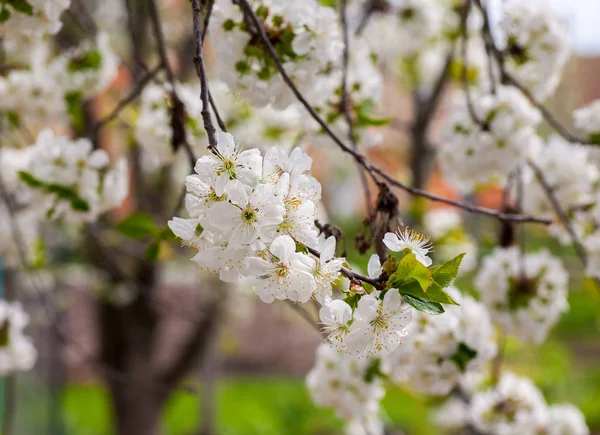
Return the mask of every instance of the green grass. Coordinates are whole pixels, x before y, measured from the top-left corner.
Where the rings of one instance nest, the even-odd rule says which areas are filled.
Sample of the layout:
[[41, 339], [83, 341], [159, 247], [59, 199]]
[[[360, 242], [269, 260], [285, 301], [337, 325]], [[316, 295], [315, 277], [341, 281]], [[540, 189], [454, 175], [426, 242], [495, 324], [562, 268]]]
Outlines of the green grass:
[[[232, 379], [226, 379], [220, 382], [217, 393], [217, 417], [218, 433], [226, 435], [277, 435], [285, 433], [290, 435], [331, 434], [341, 434], [342, 422], [329, 410], [315, 408], [301, 379], [273, 377], [243, 377]], [[71, 385], [64, 391], [63, 402], [67, 433], [77, 435], [111, 435], [111, 411], [108, 394], [105, 389], [97, 385]], [[397, 389], [391, 389], [384, 401], [385, 418], [388, 425], [408, 430], [411, 434], [424, 435], [436, 433], [427, 421], [428, 410], [425, 401], [411, 396]], [[170, 435], [191, 435], [198, 426], [200, 405], [197, 397], [184, 392], [177, 392], [171, 396], [163, 413], [164, 433]]]
[[[220, 381], [218, 388], [216, 416], [218, 433], [225, 435], [314, 435], [341, 434], [342, 424], [331, 411], [317, 408], [312, 404], [302, 379], [279, 377], [239, 377]], [[507, 354], [511, 361], [510, 368], [533, 377], [551, 403], [570, 401], [581, 407], [591, 427], [600, 428], [600, 411], [596, 405], [600, 392], [600, 368], [577, 373], [571, 370], [568, 350], [555, 343], [544, 345], [539, 352], [526, 353], [519, 344], [510, 342]], [[95, 385], [82, 386], [72, 385], [65, 390], [63, 397], [66, 433], [76, 435], [111, 435], [111, 412], [108, 395], [102, 387]], [[416, 435], [431, 435], [439, 433], [428, 421], [430, 407], [427, 399], [412, 395], [396, 388], [391, 388], [383, 402], [384, 418], [387, 426]], [[200, 405], [197, 397], [184, 392], [177, 392], [171, 396], [165, 409], [163, 419], [165, 435], [187, 435], [196, 433], [199, 422]]]

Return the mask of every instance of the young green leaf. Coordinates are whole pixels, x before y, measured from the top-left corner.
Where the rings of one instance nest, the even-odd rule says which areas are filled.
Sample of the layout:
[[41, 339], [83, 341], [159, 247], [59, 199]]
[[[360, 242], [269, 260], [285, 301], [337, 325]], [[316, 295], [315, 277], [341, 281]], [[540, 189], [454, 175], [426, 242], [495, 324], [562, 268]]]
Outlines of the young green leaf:
[[398, 263], [396, 271], [389, 279], [387, 284], [387, 288], [398, 288], [410, 282], [416, 282], [423, 291], [427, 291], [432, 282], [432, 278], [430, 270], [417, 260], [415, 256], [412, 252], [408, 252], [404, 256]]
[[462, 253], [454, 258], [439, 265], [431, 269], [433, 281], [443, 288], [450, 286], [456, 277], [461, 263], [465, 253]]
[[440, 303], [425, 300], [418, 297], [412, 296], [408, 294], [402, 294], [404, 301], [417, 310], [429, 314], [434, 315], [438, 315], [444, 313], [445, 311], [443, 307]]
[[458, 305], [435, 281], [430, 286], [426, 293], [415, 280], [412, 281], [405, 283], [398, 287], [396, 287], [402, 295], [406, 294], [430, 301], [447, 304]]
[[126, 236], [135, 239], [140, 239], [149, 236], [156, 236], [160, 231], [156, 226], [152, 217], [145, 213], [135, 213], [122, 221], [116, 226], [117, 230]]

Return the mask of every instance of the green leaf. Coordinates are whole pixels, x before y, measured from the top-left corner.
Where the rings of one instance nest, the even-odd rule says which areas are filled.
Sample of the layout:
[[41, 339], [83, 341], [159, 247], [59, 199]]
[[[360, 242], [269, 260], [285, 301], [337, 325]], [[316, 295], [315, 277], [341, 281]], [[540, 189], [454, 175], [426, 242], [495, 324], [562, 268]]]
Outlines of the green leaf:
[[443, 288], [450, 286], [456, 277], [461, 263], [465, 253], [463, 253], [431, 269], [433, 279], [437, 284]]
[[140, 239], [149, 236], [156, 236], [160, 231], [156, 226], [152, 217], [145, 213], [137, 213], [130, 216], [119, 223], [116, 228], [122, 234], [133, 239]]
[[77, 193], [73, 187], [65, 186], [53, 183], [45, 183], [32, 175], [24, 171], [19, 171], [18, 174], [20, 179], [31, 188], [43, 190], [47, 192], [55, 195], [59, 198], [70, 202], [73, 209], [77, 211], [88, 211], [90, 207], [88, 202], [79, 197]]
[[158, 240], [149, 245], [145, 252], [145, 258], [150, 261], [154, 261], [157, 260], [160, 252], [160, 241]]
[[64, 98], [67, 108], [67, 112], [69, 116], [73, 129], [77, 132], [82, 132], [85, 126], [83, 106], [83, 97], [81, 92], [77, 91], [73, 91], [65, 94]]
[[358, 112], [357, 113], [357, 121], [356, 125], [361, 127], [368, 126], [384, 126], [389, 124], [392, 120], [392, 118], [380, 118]]
[[589, 141], [594, 144], [596, 145], [600, 145], [600, 133], [594, 133], [589, 135]]
[[344, 303], [345, 302], [354, 310], [357, 306], [360, 299], [360, 295], [356, 294], [352, 294], [343, 299]]
[[32, 16], [34, 11], [33, 12], [33, 7], [29, 4], [27, 0], [6, 0], [6, 3], [9, 4], [17, 11], [27, 15]]
[[469, 362], [477, 356], [477, 352], [469, 347], [465, 343], [461, 342], [459, 345], [457, 351], [449, 358], [456, 364], [460, 371], [464, 373]]
[[88, 202], [78, 197], [74, 197], [70, 199], [70, 200], [72, 208], [76, 211], [80, 211], [84, 212], [89, 211], [90, 207]]
[[406, 294], [420, 298], [429, 301], [454, 305], [458, 305], [436, 282], [432, 282], [426, 293], [415, 280], [403, 284], [400, 286], [396, 287], [402, 295]]
[[3, 23], [9, 20], [11, 16], [11, 14], [9, 10], [5, 8], [4, 8], [0, 10], [0, 23]]
[[18, 175], [21, 180], [22, 181], [30, 187], [35, 188], [40, 188], [44, 186], [44, 184], [32, 175], [27, 172], [23, 171], [18, 171]]
[[404, 301], [417, 310], [429, 314], [434, 315], [438, 315], [444, 313], [445, 311], [443, 307], [440, 303], [426, 300], [407, 294], [402, 294]]
[[102, 65], [102, 55], [98, 49], [91, 49], [93, 50], [86, 51], [77, 56], [70, 59], [67, 67], [70, 72], [76, 72], [90, 70], [99, 70]]
[[398, 288], [410, 282], [416, 282], [423, 291], [427, 291], [432, 282], [432, 276], [430, 270], [417, 260], [414, 254], [408, 250], [406, 250], [404, 257], [399, 262], [395, 273], [388, 279], [387, 288]]

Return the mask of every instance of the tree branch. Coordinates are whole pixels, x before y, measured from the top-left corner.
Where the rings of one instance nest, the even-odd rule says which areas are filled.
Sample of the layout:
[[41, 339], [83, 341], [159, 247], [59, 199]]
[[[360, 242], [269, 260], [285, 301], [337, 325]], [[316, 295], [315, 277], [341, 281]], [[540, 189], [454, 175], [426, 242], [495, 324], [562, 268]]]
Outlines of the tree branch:
[[124, 99], [120, 101], [117, 105], [108, 115], [97, 122], [92, 135], [95, 138], [101, 129], [107, 124], [114, 120], [119, 115], [121, 111], [135, 100], [139, 96], [149, 83], [164, 66], [161, 61], [161, 63], [145, 74], [145, 75], [136, 85]]
[[481, 207], [477, 207], [438, 196], [404, 184], [396, 180], [384, 171], [368, 161], [361, 153], [345, 144], [331, 129], [299, 91], [286, 71], [259, 20], [247, 0], [236, 0], [243, 13], [256, 30], [258, 36], [267, 53], [272, 59], [283, 80], [298, 100], [305, 108], [313, 118], [339, 147], [343, 151], [351, 155], [360, 165], [364, 167], [377, 184], [381, 183], [380, 178], [392, 185], [415, 195], [424, 197], [431, 200], [458, 207], [470, 212], [492, 216], [502, 220], [507, 220], [517, 222], [532, 222], [548, 224], [552, 223], [550, 219], [538, 218], [530, 216], [509, 214]]
[[[346, 0], [341, 0], [340, 5], [340, 18], [342, 27], [344, 47], [343, 52], [342, 81], [341, 85], [342, 93], [341, 100], [343, 113], [348, 129], [348, 137], [352, 146], [356, 150], [358, 147], [353, 122], [350, 112], [350, 106], [351, 102], [348, 93], [348, 82], [349, 59], [350, 43], [349, 32], [346, 13]], [[358, 166], [359, 175], [365, 196], [367, 207], [371, 204], [371, 196], [367, 178], [359, 165]]]
[[214, 0], [204, 0], [204, 4], [206, 8], [206, 14], [204, 20], [204, 29], [200, 23], [200, 18], [202, 11], [199, 0], [190, 0], [193, 11], [193, 25], [196, 44], [194, 60], [196, 70], [201, 86], [200, 98], [202, 102], [202, 109], [201, 113], [203, 120], [204, 128], [207, 134], [209, 143], [208, 149], [212, 151], [216, 148], [217, 144], [215, 135], [216, 131], [212, 122], [210, 111], [209, 94], [207, 78], [203, 55], [203, 43]]

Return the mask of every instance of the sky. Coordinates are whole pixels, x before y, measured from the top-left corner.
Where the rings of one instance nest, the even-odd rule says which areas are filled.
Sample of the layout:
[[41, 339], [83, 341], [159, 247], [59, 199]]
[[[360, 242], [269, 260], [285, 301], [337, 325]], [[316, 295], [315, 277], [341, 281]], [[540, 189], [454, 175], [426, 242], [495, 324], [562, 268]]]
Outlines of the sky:
[[600, 0], [546, 0], [566, 21], [572, 41], [574, 51], [583, 56], [600, 56]]

